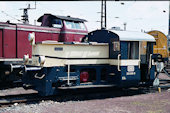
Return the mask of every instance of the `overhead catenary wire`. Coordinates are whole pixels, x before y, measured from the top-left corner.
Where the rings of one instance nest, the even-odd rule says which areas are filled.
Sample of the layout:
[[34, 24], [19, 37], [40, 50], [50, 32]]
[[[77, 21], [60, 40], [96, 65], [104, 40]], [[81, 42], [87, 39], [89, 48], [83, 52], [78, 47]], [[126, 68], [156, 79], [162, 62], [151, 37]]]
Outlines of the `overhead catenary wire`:
[[1, 11], [1, 13], [5, 14], [5, 15], [14, 19], [20, 22], [22, 22], [22, 20], [16, 18], [10, 15], [4, 11]]

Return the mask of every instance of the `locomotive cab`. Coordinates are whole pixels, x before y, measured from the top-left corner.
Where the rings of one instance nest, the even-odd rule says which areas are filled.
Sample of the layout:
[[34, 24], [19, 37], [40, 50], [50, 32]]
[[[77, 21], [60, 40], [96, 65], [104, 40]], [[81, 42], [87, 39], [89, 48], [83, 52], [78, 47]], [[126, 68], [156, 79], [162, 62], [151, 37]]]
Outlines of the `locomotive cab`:
[[61, 29], [60, 35], [59, 38], [59, 42], [80, 42], [83, 36], [83, 35], [87, 34], [87, 29], [84, 23], [84, 22], [88, 22], [86, 20], [78, 18], [74, 18], [69, 16], [62, 16], [49, 14], [45, 14], [43, 15], [36, 21], [41, 22], [41, 26], [46, 27]]
[[[99, 42], [97, 43], [105, 42], [109, 43], [109, 56], [111, 64], [110, 75], [115, 75], [110, 77], [116, 84], [120, 84], [118, 86], [123, 87], [121, 86], [127, 87], [136, 85], [137, 86], [141, 82], [148, 84], [153, 82], [155, 74], [154, 73], [155, 69], [155, 65], [152, 60], [153, 48], [154, 42], [155, 44], [155, 39], [150, 35], [144, 33], [138, 32], [122, 31], [110, 30], [112, 31], [104, 30], [98, 30], [91, 32], [88, 36], [90, 41]], [[144, 42], [148, 45], [147, 46], [143, 45], [143, 41]], [[141, 48], [145, 48], [145, 55], [144, 52]]]

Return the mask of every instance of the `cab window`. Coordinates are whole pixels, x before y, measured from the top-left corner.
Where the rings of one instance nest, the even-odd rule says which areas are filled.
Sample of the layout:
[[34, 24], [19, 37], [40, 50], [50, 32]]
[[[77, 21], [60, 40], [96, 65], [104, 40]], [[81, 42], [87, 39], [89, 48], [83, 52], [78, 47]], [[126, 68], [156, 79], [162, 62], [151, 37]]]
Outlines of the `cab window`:
[[84, 23], [80, 22], [77, 22], [65, 21], [65, 24], [68, 29], [72, 29], [81, 30], [86, 30]]
[[62, 20], [58, 19], [54, 19], [52, 23], [52, 26], [58, 28], [62, 28], [63, 24], [62, 25]]
[[113, 47], [113, 51], [120, 51], [120, 42], [118, 41], [114, 41], [113, 43], [112, 41]]
[[81, 30], [86, 30], [86, 28], [84, 24], [85, 23], [79, 23], [81, 28]]
[[65, 20], [66, 26], [68, 29], [75, 29], [76, 28], [74, 22], [66, 21]]
[[75, 23], [76, 29], [81, 29], [81, 27], [79, 23]]
[[128, 45], [128, 59], [139, 59], [139, 42], [129, 42]]

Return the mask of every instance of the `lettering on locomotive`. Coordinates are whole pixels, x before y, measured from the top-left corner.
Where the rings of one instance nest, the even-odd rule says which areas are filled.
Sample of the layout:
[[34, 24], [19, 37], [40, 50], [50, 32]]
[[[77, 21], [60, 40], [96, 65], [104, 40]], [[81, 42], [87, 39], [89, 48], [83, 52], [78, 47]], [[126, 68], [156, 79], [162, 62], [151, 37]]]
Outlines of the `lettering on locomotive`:
[[63, 51], [63, 48], [61, 47], [55, 47], [54, 50], [57, 51]]

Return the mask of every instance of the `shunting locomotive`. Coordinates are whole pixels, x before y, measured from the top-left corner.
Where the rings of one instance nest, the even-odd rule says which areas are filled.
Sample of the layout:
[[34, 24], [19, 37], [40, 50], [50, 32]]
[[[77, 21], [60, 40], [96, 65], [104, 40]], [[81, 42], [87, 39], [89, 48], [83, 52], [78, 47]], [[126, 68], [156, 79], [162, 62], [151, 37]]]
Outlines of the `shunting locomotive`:
[[[23, 87], [26, 88], [29, 86], [38, 91], [39, 94], [43, 96], [54, 95], [58, 93], [58, 89], [76, 88], [95, 87], [104, 87], [108, 86], [125, 87], [137, 87], [141, 85], [152, 85], [155, 78], [155, 63], [152, 58], [153, 52], [153, 46], [155, 43], [154, 37], [148, 34], [140, 32], [122, 31], [118, 31], [101, 29], [90, 32], [87, 36], [83, 38], [82, 42], [71, 42], [43, 41], [39, 43], [34, 43], [37, 36], [33, 33], [29, 35], [30, 42], [32, 45], [32, 62], [28, 62], [28, 58], [25, 54], [24, 59], [25, 66], [23, 78], [22, 79], [23, 83]], [[143, 47], [142, 42], [146, 42], [147, 43], [145, 47]]]
[[32, 47], [27, 39], [28, 34], [34, 31], [37, 38], [36, 38], [35, 42], [40, 42], [46, 40], [54, 40], [60, 42], [70, 42], [74, 41], [76, 42], [80, 42], [83, 36], [84, 37], [88, 33], [87, 29], [85, 25], [86, 20], [78, 18], [74, 18], [69, 16], [63, 16], [48, 14], [44, 14], [36, 21], [41, 22], [41, 26], [27, 24], [11, 23], [9, 21], [5, 22], [0, 22], [0, 82], [2, 86], [2, 83], [7, 84], [7, 82], [12, 82], [10, 81], [18, 80], [21, 76], [22, 75], [21, 70], [21, 64], [23, 64], [23, 60], [22, 59], [25, 54], [28, 54], [30, 59], [32, 56]]

